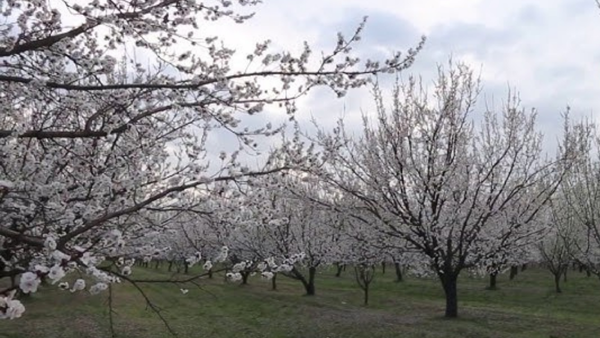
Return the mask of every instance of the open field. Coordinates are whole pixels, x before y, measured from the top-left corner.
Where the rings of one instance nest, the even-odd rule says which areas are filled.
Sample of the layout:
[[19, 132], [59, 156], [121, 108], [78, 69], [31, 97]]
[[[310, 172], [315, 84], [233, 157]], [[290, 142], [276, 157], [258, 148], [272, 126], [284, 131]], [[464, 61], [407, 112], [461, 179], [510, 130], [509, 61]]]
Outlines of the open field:
[[[330, 270], [317, 275], [317, 296], [305, 298], [301, 285], [296, 281], [280, 277], [278, 281], [279, 291], [270, 291], [270, 283], [254, 276], [246, 286], [230, 284], [225, 285], [220, 277], [202, 282], [203, 290], [190, 285], [188, 294], [183, 295], [177, 286], [169, 284], [152, 284], [145, 287], [152, 300], [163, 309], [162, 313], [180, 337], [208, 337], [212, 338], [241, 337], [312, 338], [441, 337], [571, 338], [600, 336], [600, 281], [572, 271], [561, 295], [554, 293], [551, 275], [544, 271], [531, 269], [521, 273], [511, 282], [507, 276], [499, 276], [499, 290], [485, 290], [486, 281], [464, 277], [459, 283], [459, 320], [442, 319], [444, 304], [442, 289], [436, 280], [408, 278], [402, 283], [393, 283], [393, 272], [391, 268], [385, 275], [378, 274], [372, 286], [370, 307], [362, 306], [362, 292], [354, 282], [350, 269], [340, 278], [335, 278]], [[45, 290], [24, 301], [27, 311], [22, 319], [0, 322], [0, 338], [67, 338], [106, 337], [110, 335], [107, 307], [107, 293], [93, 296], [86, 293], [64, 294], [58, 290]], [[170, 333], [153, 312], [147, 310], [143, 298], [130, 285], [121, 285], [114, 289], [115, 326], [118, 337], [170, 337]], [[136, 268], [135, 277], [170, 276], [165, 272]]]

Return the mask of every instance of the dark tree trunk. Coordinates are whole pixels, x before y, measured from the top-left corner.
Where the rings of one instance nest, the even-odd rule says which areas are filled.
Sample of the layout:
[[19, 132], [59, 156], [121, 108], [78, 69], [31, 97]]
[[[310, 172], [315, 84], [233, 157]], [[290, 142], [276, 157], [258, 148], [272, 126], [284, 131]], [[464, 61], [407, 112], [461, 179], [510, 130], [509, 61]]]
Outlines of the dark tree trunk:
[[309, 267], [308, 271], [309, 275], [308, 274], [308, 279], [299, 271], [294, 267], [289, 276], [292, 278], [300, 281], [304, 287], [306, 292], [306, 296], [311, 296], [315, 295], [315, 283], [316, 267]]
[[446, 299], [445, 318], [454, 318], [458, 317], [458, 309], [457, 286], [457, 276], [451, 273], [449, 274], [440, 275], [440, 279], [442, 283], [445, 294]]
[[190, 265], [186, 262], [182, 263], [184, 264], [184, 274], [188, 274], [189, 266]]
[[518, 272], [518, 267], [516, 266], [511, 266], [510, 271], [509, 280], [512, 280], [517, 276]]
[[382, 264], [382, 274], [385, 274], [386, 270], [386, 263], [384, 262], [380, 263]]
[[276, 282], [277, 274], [274, 274], [272, 278], [271, 279], [271, 286], [273, 291], [276, 291], [277, 289], [277, 284]]
[[343, 269], [344, 265], [339, 263], [336, 263], [336, 272], [335, 277], [340, 277]]
[[563, 271], [563, 282], [567, 282], [567, 279], [568, 269], [565, 269], [564, 273]]
[[582, 273], [583, 271], [583, 265], [580, 264], [578, 267], [579, 271], [579, 273]]
[[242, 285], [247, 285], [248, 278], [250, 274], [250, 272], [241, 272], [242, 278]]
[[527, 268], [527, 264], [523, 264], [521, 267], [521, 272], [525, 271]]
[[171, 272], [172, 270], [173, 262], [174, 264], [173, 260], [170, 260], [169, 263], [168, 268], [168, 272]]
[[489, 276], [489, 283], [488, 290], [496, 290], [497, 288], [497, 273], [490, 273]]
[[591, 277], [591, 272], [589, 268], [586, 268], [586, 273], [587, 277]]
[[208, 277], [209, 279], [213, 279], [213, 271], [211, 268], [208, 272]]
[[363, 291], [363, 302], [364, 306], [368, 306], [369, 302], [369, 293], [370, 285], [373, 279], [376, 272], [375, 266], [370, 266], [368, 269], [363, 263], [354, 267], [354, 274], [358, 285]]
[[157, 260], [155, 262], [155, 268], [154, 266], [155, 269], [159, 269], [160, 262], [161, 261]]
[[315, 295], [315, 283], [316, 268], [314, 267], [309, 267], [309, 272], [308, 281], [305, 285], [306, 293], [306, 295], [312, 296]]
[[396, 278], [395, 282], [402, 282], [403, 280], [402, 268], [399, 262], [394, 262], [394, 263]]
[[562, 293], [562, 291], [560, 287], [560, 281], [561, 273], [556, 273], [555, 275], [554, 273], [555, 290], [558, 293]]

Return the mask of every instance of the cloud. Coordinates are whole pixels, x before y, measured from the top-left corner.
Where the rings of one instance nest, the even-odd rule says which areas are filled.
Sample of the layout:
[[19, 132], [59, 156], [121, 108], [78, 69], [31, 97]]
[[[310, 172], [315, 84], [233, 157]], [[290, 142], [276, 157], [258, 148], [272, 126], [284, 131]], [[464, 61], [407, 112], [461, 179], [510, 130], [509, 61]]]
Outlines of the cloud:
[[[480, 108], [493, 99], [498, 108], [505, 99], [509, 88], [518, 90], [524, 108], [538, 107], [540, 127], [548, 137], [548, 142], [554, 142], [556, 133], [560, 131], [561, 114], [569, 104], [573, 109], [574, 115], [600, 117], [595, 110], [600, 104], [600, 84], [597, 80], [600, 69], [600, 11], [593, 0], [459, 0], [442, 2], [438, 0], [409, 1], [405, 0], [306, 0], [301, 2], [285, 1], [267, 1], [255, 8], [256, 17], [242, 26], [231, 23], [202, 28], [206, 35], [220, 35], [243, 56], [254, 48], [256, 42], [271, 39], [275, 48], [299, 51], [305, 39], [314, 49], [315, 53], [333, 48], [338, 30], [350, 35], [365, 15], [370, 17], [360, 43], [355, 50], [362, 58], [382, 59], [391, 55], [393, 50], [405, 50], [416, 45], [421, 34], [426, 34], [428, 38], [425, 48], [418, 56], [415, 65], [401, 76], [405, 79], [410, 73], [422, 75], [426, 83], [434, 81], [437, 64], [446, 64], [449, 56], [466, 62], [481, 73], [484, 88]], [[338, 117], [345, 113], [350, 128], [360, 129], [361, 115], [373, 110], [373, 101], [367, 89], [351, 91], [343, 100], [338, 100], [329, 90], [319, 89], [299, 101], [299, 120], [306, 122], [313, 116], [324, 129], [333, 127]], [[258, 119], [283, 121], [286, 117], [281, 109], [270, 109]], [[389, 87], [392, 77], [382, 77], [382, 83]]]

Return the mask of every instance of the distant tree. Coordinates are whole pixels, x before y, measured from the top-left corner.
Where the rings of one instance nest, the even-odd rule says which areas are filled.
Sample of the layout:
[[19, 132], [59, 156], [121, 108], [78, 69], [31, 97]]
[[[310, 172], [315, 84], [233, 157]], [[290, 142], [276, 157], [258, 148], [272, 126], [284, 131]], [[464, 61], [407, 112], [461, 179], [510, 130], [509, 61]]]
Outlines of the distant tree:
[[348, 236], [343, 237], [346, 243], [346, 247], [344, 251], [345, 260], [353, 265], [355, 278], [356, 282], [363, 291], [363, 303], [365, 306], [369, 304], [370, 286], [375, 277], [376, 272], [375, 267], [383, 262], [386, 257], [385, 253], [386, 249], [376, 245], [377, 240], [368, 237], [373, 234], [372, 230], [360, 223], [356, 223], [346, 229]]
[[598, 151], [600, 147], [600, 142], [595, 125], [590, 125], [595, 133], [589, 139], [584, 148], [584, 158], [575, 166], [563, 185], [561, 191], [561, 210], [559, 219], [572, 239], [568, 241], [572, 258], [590, 273], [600, 277], [600, 155]]
[[562, 292], [560, 285], [561, 277], [566, 275], [570, 264], [573, 262], [573, 251], [575, 247], [577, 239], [575, 235], [579, 230], [574, 216], [569, 210], [564, 200], [560, 196], [552, 201], [550, 210], [548, 211], [547, 220], [550, 226], [549, 230], [537, 245], [537, 248], [542, 265], [548, 269], [552, 274], [554, 278], [555, 290], [558, 294]]

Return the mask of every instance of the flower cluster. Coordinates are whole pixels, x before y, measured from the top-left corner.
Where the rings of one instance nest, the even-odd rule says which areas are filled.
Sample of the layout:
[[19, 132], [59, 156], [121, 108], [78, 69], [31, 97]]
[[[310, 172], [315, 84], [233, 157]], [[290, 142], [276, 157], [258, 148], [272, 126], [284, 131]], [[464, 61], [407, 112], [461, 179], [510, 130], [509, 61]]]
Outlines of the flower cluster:
[[200, 252], [196, 252], [192, 257], [186, 258], [186, 265], [187, 263], [189, 267], [195, 266], [194, 265], [201, 261], [202, 257], [201, 253]]
[[238, 272], [229, 272], [225, 274], [227, 275], [226, 276], [227, 280], [234, 282], [241, 281], [243, 278], [242, 274]]
[[0, 296], [0, 319], [11, 319], [20, 318], [25, 311], [25, 307], [23, 305], [20, 301], [13, 298], [16, 292], [12, 291], [6, 296]]

